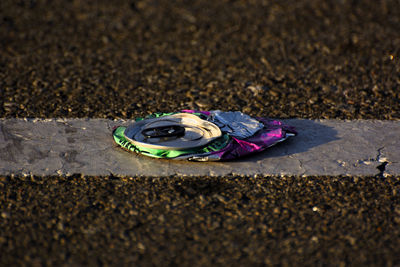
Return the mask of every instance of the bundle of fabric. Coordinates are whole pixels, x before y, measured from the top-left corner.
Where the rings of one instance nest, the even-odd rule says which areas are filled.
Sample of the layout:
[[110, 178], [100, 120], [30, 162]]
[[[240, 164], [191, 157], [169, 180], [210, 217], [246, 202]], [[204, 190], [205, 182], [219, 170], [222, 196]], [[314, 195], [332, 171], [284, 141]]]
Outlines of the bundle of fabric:
[[297, 134], [294, 128], [279, 121], [265, 118], [254, 118], [237, 111], [224, 112], [219, 110], [206, 111], [183, 110], [179, 112], [167, 113], [155, 113], [143, 118], [138, 118], [135, 123], [126, 127], [120, 126], [113, 130], [114, 141], [123, 148], [149, 157], [179, 160], [200, 161], [210, 161], [231, 160], [264, 150], [273, 145]]

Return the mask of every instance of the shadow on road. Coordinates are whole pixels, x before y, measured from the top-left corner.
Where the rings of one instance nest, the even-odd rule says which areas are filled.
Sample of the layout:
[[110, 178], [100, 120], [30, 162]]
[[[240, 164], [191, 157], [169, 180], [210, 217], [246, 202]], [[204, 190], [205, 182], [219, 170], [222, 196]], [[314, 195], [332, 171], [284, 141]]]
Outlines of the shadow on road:
[[248, 162], [252, 162], [261, 160], [265, 158], [276, 157], [290, 155], [304, 152], [308, 151], [313, 148], [320, 146], [339, 139], [337, 136], [337, 131], [333, 127], [322, 124], [320, 122], [311, 120], [287, 120], [283, 122], [295, 127], [298, 132], [297, 136], [288, 138], [288, 139], [255, 155], [251, 155], [247, 157], [242, 159], [238, 159], [237, 161]]

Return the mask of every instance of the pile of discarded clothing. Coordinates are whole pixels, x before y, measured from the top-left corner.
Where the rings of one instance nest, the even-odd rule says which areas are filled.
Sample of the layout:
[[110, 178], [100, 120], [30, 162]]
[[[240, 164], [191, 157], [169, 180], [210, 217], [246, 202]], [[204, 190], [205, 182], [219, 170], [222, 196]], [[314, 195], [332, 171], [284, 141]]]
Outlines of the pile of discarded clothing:
[[183, 110], [178, 112], [166, 113], [154, 113], [144, 118], [139, 118], [132, 124], [126, 127], [122, 126], [116, 127], [113, 132], [114, 141], [123, 148], [149, 157], [179, 160], [200, 161], [215, 161], [236, 159], [253, 153], [262, 151], [275, 144], [297, 134], [294, 128], [279, 121], [260, 117], [255, 118], [238, 111], [223, 112], [219, 110], [207, 111]]

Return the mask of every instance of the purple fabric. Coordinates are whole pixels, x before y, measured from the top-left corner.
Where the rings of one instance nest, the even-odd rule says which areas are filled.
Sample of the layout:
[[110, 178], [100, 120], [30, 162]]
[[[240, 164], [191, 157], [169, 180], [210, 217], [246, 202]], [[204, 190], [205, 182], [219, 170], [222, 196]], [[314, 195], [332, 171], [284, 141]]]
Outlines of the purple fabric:
[[[264, 124], [264, 128], [254, 135], [248, 138], [242, 140], [231, 136], [232, 140], [225, 148], [218, 151], [207, 153], [202, 155], [198, 155], [193, 158], [195, 160], [229, 160], [245, 156], [252, 153], [259, 152], [284, 140], [288, 137], [287, 132], [296, 135], [297, 133], [294, 127], [283, 124], [281, 121], [260, 117], [255, 118]], [[207, 116], [210, 116], [211, 112], [207, 111], [187, 110], [182, 110], [182, 112], [193, 113], [201, 113]]]
[[271, 120], [264, 118], [256, 118], [266, 126], [260, 131], [260, 132], [253, 136], [242, 140], [232, 137], [232, 142], [224, 148], [220, 150], [215, 152], [211, 152], [209, 156], [214, 159], [227, 160], [233, 159], [247, 155], [253, 153], [262, 151], [271, 146], [277, 143], [286, 139], [287, 137], [286, 133], [297, 134], [296, 130], [292, 126], [285, 125], [281, 122], [276, 120]]
[[[173, 158], [173, 159], [178, 160], [201, 161], [211, 161], [230, 160], [242, 157], [253, 153], [262, 151], [284, 140], [290, 136], [295, 136], [297, 132], [294, 127], [285, 124], [278, 120], [260, 117], [256, 117], [255, 119], [262, 123], [264, 127], [260, 126], [257, 122], [257, 127], [251, 132], [252, 136], [245, 138], [244, 137], [250, 135], [234, 135], [237, 136], [242, 136], [243, 139], [238, 138], [229, 134], [229, 131], [225, 131], [220, 128], [224, 134], [224, 143], [216, 148], [217, 150], [228, 142], [228, 143], [225, 147], [219, 150], [205, 153], [197, 152], [192, 150]], [[201, 117], [204, 119], [210, 118], [216, 111], [211, 111], [183, 110], [181, 112], [202, 114], [208, 118]], [[228, 123], [232, 121], [236, 122], [235, 119], [231, 119]], [[215, 148], [212, 148], [208, 150], [200, 150], [203, 151], [209, 151]], [[235, 127], [235, 123], [229, 126]], [[255, 122], [251, 118], [250, 121]]]
[[[261, 117], [256, 117], [257, 120], [264, 124], [264, 128], [260, 130], [254, 135], [245, 139], [239, 139], [231, 136], [231, 140], [229, 144], [221, 150], [200, 154], [189, 154], [180, 156], [174, 159], [182, 160], [199, 161], [208, 161], [231, 160], [257, 152], [259, 152], [284, 140], [288, 137], [286, 133], [290, 133], [292, 136], [298, 134], [294, 127], [284, 124], [280, 121]], [[210, 117], [211, 112], [207, 111], [189, 110], [181, 110], [181, 112], [192, 113], [200, 113]]]

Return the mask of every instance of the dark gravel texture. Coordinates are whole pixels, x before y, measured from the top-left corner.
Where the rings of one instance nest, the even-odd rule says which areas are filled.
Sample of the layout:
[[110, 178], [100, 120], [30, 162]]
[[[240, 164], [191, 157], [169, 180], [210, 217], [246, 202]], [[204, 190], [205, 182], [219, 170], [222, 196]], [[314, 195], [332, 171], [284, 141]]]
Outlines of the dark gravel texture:
[[216, 177], [171, 177], [149, 178], [84, 177], [76, 175], [68, 178], [52, 177], [0, 177], [0, 187], [3, 192], [0, 196], [1, 219], [0, 224], [0, 264], [4, 266], [27, 263], [57, 266], [61, 265], [78, 266], [94, 265], [163, 266], [208, 266], [213, 265], [236, 266], [258, 266], [262, 265], [303, 266], [315, 265], [320, 266], [400, 266], [400, 177]]
[[400, 2], [396, 0], [364, 1], [336, 0], [327, 1], [311, 0], [195, 0], [82, 1], [0, 0], [0, 117], [89, 117], [130, 118], [158, 111], [168, 111], [186, 108], [240, 110], [250, 114], [274, 117], [329, 118], [400, 119]]

